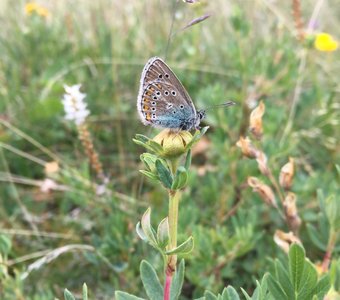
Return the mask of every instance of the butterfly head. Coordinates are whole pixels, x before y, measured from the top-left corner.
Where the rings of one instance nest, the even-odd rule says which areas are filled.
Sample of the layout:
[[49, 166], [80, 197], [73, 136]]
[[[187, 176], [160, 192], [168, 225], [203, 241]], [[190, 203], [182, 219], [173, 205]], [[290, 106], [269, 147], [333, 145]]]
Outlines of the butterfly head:
[[201, 110], [197, 111], [197, 116], [195, 122], [195, 128], [198, 129], [201, 127], [199, 126], [202, 119], [204, 119], [206, 115], [206, 111], [204, 110]]

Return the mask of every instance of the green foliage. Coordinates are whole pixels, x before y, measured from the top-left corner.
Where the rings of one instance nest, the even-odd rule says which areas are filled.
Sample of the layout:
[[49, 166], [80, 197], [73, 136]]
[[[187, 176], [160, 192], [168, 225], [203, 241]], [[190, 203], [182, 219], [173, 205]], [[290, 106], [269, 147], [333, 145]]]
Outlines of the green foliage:
[[297, 244], [293, 244], [290, 248], [289, 253], [289, 266], [288, 270], [282, 261], [275, 261], [275, 274], [270, 274], [268, 278], [268, 287], [269, 291], [274, 298], [275, 299], [297, 299], [312, 300], [315, 296], [319, 299], [323, 299], [324, 296], [328, 291], [330, 287], [329, 275], [324, 276], [318, 280], [318, 274], [313, 264], [305, 258], [305, 253], [303, 248]]
[[[143, 288], [139, 275], [139, 265], [143, 258], [157, 269], [163, 284], [162, 260], [169, 242], [168, 225], [165, 217], [168, 205], [163, 187], [181, 192], [178, 233], [179, 245], [188, 240], [185, 248], [190, 249], [194, 238], [195, 247], [189, 255], [182, 252], [187, 264], [181, 299], [199, 298], [207, 288], [215, 294], [229, 284], [248, 299], [273, 299], [272, 290], [290, 297], [297, 284], [301, 297], [310, 297], [309, 292], [298, 278], [310, 274], [305, 283], [321, 291], [328, 288], [328, 276], [315, 280], [314, 267], [305, 260], [302, 271], [297, 267], [294, 279], [283, 252], [272, 239], [277, 229], [287, 232], [288, 228], [278, 214], [267, 207], [245, 184], [247, 176], [260, 176], [255, 160], [242, 159], [235, 144], [241, 135], [247, 136], [250, 110], [262, 99], [267, 106], [263, 120], [264, 134], [262, 143], [276, 179], [288, 156], [295, 157], [296, 167], [292, 191], [297, 195], [297, 209], [302, 221], [299, 236], [312, 263], [322, 262], [333, 236], [335, 241], [329, 273], [332, 297], [340, 293], [339, 256], [339, 168], [340, 154], [338, 150], [339, 122], [339, 89], [337, 63], [340, 52], [326, 53], [316, 51], [312, 43], [315, 38], [307, 35], [308, 47], [296, 40], [290, 3], [248, 1], [246, 6], [235, 0], [202, 1], [193, 5], [182, 1], [133, 1], [125, 5], [120, 1], [83, 1], [73, 6], [62, 0], [54, 7], [47, 1], [38, 1], [50, 10], [49, 18], [25, 14], [23, 1], [2, 1], [0, 13], [0, 196], [0, 299], [62, 299], [65, 286], [76, 295], [81, 295], [81, 283], [88, 282], [94, 298], [112, 299], [117, 288], [128, 292], [116, 292], [117, 299], [143, 299], [130, 295], [140, 293]], [[146, 59], [155, 55], [165, 58], [188, 91], [197, 109], [205, 108], [230, 99], [238, 103], [232, 109], [208, 110], [203, 125], [210, 128], [205, 137], [200, 136], [207, 128], [195, 133], [175, 174], [171, 170], [162, 146], [146, 136], [154, 136], [158, 130], [140, 125], [135, 105], [140, 75]], [[92, 172], [75, 126], [63, 119], [64, 112], [60, 100], [63, 94], [63, 85], [81, 83], [91, 113], [87, 124], [109, 182], [103, 184]], [[329, 31], [339, 41], [337, 1], [331, 0], [321, 6], [315, 31]], [[89, 245], [94, 251], [68, 252], [36, 269], [36, 263], [48, 252], [75, 244]], [[309, 20], [316, 1], [308, 0], [301, 7], [303, 19]], [[210, 19], [185, 30], [180, 30], [190, 21], [211, 12]], [[45, 171], [46, 162], [58, 162], [59, 171], [50, 174]], [[152, 227], [151, 215], [140, 218], [148, 207], [152, 207]], [[139, 240], [138, 235], [159, 251], [161, 255]], [[138, 159], [142, 151], [141, 145], [150, 153], [141, 155], [142, 165]], [[179, 276], [182, 287], [185, 262]], [[269, 260], [276, 260], [272, 272]], [[282, 137], [289, 120], [292, 124]], [[253, 278], [263, 278], [257, 284]], [[173, 35], [169, 38], [171, 26]]]

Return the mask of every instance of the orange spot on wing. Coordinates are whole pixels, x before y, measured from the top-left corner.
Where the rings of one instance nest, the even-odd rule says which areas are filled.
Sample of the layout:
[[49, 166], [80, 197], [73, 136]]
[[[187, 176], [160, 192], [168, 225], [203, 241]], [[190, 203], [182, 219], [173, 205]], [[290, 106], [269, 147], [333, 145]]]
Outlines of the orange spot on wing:
[[143, 111], [146, 111], [150, 109], [150, 107], [146, 105], [143, 105]]
[[146, 120], [149, 121], [151, 120], [151, 114], [149, 111], [146, 115]]

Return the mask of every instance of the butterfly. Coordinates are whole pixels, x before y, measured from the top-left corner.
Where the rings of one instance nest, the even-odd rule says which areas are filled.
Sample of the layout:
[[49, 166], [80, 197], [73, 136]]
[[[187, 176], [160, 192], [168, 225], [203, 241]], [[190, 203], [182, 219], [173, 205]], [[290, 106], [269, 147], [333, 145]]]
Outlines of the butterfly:
[[[165, 128], [177, 130], [185, 130], [189, 131], [193, 129], [199, 129], [200, 121], [205, 118], [205, 110], [201, 110], [197, 111], [190, 96], [174, 73], [166, 63], [160, 57], [154, 57], [149, 59], [144, 68], [141, 76], [139, 92], [137, 100], [137, 109], [141, 120], [144, 125], [149, 125], [160, 128]], [[233, 102], [226, 102], [221, 106], [228, 106], [234, 104]]]

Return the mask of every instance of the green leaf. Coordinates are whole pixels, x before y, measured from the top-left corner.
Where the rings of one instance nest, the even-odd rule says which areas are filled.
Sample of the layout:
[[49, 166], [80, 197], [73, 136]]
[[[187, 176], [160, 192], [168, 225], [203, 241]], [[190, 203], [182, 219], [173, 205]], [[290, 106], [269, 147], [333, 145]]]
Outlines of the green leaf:
[[133, 295], [129, 294], [125, 292], [120, 291], [116, 291], [115, 294], [115, 300], [145, 300], [142, 298], [140, 298]]
[[205, 300], [217, 300], [217, 298], [213, 293], [209, 291], [205, 291], [204, 296], [205, 296]]
[[88, 289], [86, 283], [83, 284], [82, 292], [83, 300], [88, 300]]
[[157, 159], [157, 156], [153, 154], [148, 153], [144, 153], [140, 155], [141, 162], [142, 161], [149, 172], [154, 173], [156, 171], [155, 167], [155, 163]]
[[0, 238], [0, 254], [7, 256], [9, 253], [11, 249], [12, 245], [11, 241], [6, 235], [2, 235], [1, 233]]
[[137, 140], [139, 142], [143, 143], [147, 143], [151, 140], [149, 138], [141, 134], [136, 134], [135, 136], [135, 140]]
[[150, 299], [151, 300], [158, 300], [163, 299], [163, 290], [155, 270], [154, 269], [151, 265], [151, 264], [144, 260], [141, 262], [140, 269], [140, 274], [146, 293]]
[[277, 278], [285, 293], [288, 297], [288, 299], [294, 299], [295, 297], [295, 291], [286, 268], [283, 266], [281, 262], [277, 260], [275, 263], [275, 267], [276, 273]]
[[[241, 289], [241, 290], [246, 299], [247, 300], [254, 300], [252, 299], [256, 300], [254, 299], [258, 300], [257, 296], [256, 298], [250, 297], [246, 291], [242, 288]], [[254, 295], [258, 290], [258, 288], [256, 288], [254, 292]]]
[[292, 300], [294, 299], [289, 299], [280, 285], [270, 273], [267, 280], [269, 291], [276, 300]]
[[222, 300], [240, 300], [239, 296], [235, 289], [231, 286], [229, 286], [223, 290], [222, 295]]
[[189, 150], [186, 157], [185, 164], [184, 166], [187, 171], [189, 170], [191, 164], [192, 156], [191, 149], [189, 149]]
[[75, 300], [75, 298], [71, 292], [69, 290], [65, 289], [64, 292], [64, 299], [67, 300]]
[[178, 167], [174, 180], [172, 184], [171, 189], [174, 190], [181, 189], [186, 185], [188, 177], [188, 173], [186, 169], [184, 167], [180, 166], [181, 167]]
[[171, 284], [170, 299], [171, 300], [177, 300], [179, 297], [182, 289], [184, 278], [185, 267], [185, 263], [184, 259], [182, 259], [176, 272], [175, 276], [174, 276]]
[[327, 242], [323, 242], [321, 236], [318, 231], [317, 231], [313, 225], [308, 223], [306, 226], [307, 228], [307, 232], [309, 237], [315, 246], [319, 248], [320, 250], [325, 251], [326, 251], [327, 246]]
[[159, 179], [158, 176], [151, 172], [144, 170], [140, 170], [138, 171], [152, 180], [157, 181]]
[[177, 247], [166, 252], [167, 255], [173, 254], [177, 254], [182, 255], [190, 253], [193, 250], [194, 246], [194, 241], [192, 236], [191, 235], [188, 239]]
[[144, 234], [147, 238], [148, 242], [155, 247], [157, 246], [157, 243], [155, 235], [151, 225], [151, 208], [148, 208], [142, 217], [141, 224]]
[[320, 300], [324, 299], [324, 297], [327, 293], [331, 287], [330, 282], [330, 277], [328, 273], [321, 278], [314, 289], [313, 294], [317, 295], [318, 299]]
[[139, 237], [144, 241], [148, 241], [148, 239], [141, 227], [141, 223], [139, 221], [136, 225], [136, 231]]
[[297, 299], [302, 300], [307, 300], [311, 299], [313, 295], [313, 291], [317, 283], [317, 272], [313, 264], [311, 263], [307, 260], [305, 260], [304, 271], [303, 269], [302, 280], [300, 286], [300, 288], [298, 294]]
[[157, 243], [160, 249], [166, 249], [164, 248], [168, 245], [170, 237], [169, 228], [168, 218], [164, 218], [160, 223], [157, 229]]
[[301, 246], [297, 244], [294, 244], [290, 247], [289, 252], [290, 276], [295, 291], [299, 291], [302, 276], [304, 268], [305, 262], [305, 255], [304, 250]]
[[171, 174], [169, 170], [160, 159], [157, 159], [156, 162], [156, 167], [159, 179], [166, 188], [170, 189], [172, 185], [173, 180]]

